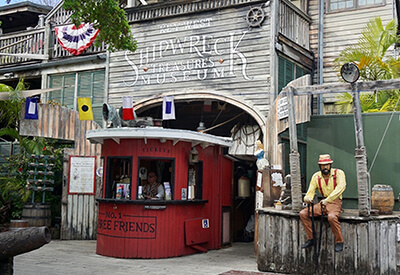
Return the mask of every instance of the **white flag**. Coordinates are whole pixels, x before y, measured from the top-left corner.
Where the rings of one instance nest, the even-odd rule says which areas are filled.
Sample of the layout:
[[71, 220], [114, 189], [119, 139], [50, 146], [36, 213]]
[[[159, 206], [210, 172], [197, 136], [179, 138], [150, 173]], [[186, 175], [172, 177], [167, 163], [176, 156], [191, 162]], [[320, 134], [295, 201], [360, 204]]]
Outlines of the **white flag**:
[[165, 96], [163, 99], [163, 114], [162, 119], [165, 120], [174, 120], [175, 118], [175, 108], [174, 103], [173, 96]]

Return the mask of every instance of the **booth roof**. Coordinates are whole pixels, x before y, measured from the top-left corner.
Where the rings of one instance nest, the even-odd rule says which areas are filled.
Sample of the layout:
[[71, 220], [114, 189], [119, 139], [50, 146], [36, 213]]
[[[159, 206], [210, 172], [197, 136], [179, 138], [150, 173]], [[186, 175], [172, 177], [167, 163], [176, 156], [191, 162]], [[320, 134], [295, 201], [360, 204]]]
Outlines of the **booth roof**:
[[210, 145], [218, 145], [226, 147], [230, 147], [232, 144], [232, 138], [216, 136], [208, 134], [186, 130], [157, 127], [134, 128], [130, 127], [122, 127], [120, 128], [113, 128], [93, 130], [87, 131], [86, 136], [90, 141], [92, 143], [98, 143], [103, 144], [105, 139], [111, 139], [119, 144], [121, 139], [146, 139], [158, 139], [162, 142], [169, 140], [173, 140], [174, 145], [180, 141], [191, 142], [193, 147], [199, 144], [204, 148]]

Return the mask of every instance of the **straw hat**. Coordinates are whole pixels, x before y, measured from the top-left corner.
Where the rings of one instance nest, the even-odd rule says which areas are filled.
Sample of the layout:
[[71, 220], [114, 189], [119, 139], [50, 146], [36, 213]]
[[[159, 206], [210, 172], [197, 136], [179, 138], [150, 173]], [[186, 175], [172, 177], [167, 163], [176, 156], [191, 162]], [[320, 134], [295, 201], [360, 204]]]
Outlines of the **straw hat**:
[[330, 156], [329, 154], [321, 154], [319, 157], [318, 164], [329, 164], [333, 163], [333, 161]]

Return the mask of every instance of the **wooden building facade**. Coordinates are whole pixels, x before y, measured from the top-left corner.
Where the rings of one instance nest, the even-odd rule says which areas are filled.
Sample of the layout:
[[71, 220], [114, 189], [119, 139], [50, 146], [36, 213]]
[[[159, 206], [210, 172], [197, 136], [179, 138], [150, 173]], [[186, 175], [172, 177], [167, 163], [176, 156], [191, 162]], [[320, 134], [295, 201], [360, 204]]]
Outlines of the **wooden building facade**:
[[[102, 119], [102, 104], [107, 103], [117, 108], [121, 107], [123, 96], [133, 97], [135, 111], [139, 116], [160, 119], [163, 96], [174, 96], [177, 117], [175, 121], [163, 122], [163, 127], [196, 130], [200, 122], [211, 128], [208, 133], [220, 136], [233, 136], [232, 129], [237, 126], [235, 133], [241, 133], [233, 141], [243, 145], [241, 134], [252, 127], [257, 130], [243, 150], [235, 155], [237, 166], [242, 162], [250, 167], [255, 166], [254, 143], [258, 138], [266, 143], [266, 121], [270, 108], [280, 89], [293, 79], [312, 72], [313, 60], [308, 38], [311, 19], [306, 13], [306, 6], [303, 1], [276, 0], [268, 2], [256, 0], [238, 0], [220, 1], [214, 0], [194, 1], [178, 0], [124, 8], [138, 43], [138, 49], [135, 53], [120, 51], [108, 53], [105, 46], [97, 47], [91, 46], [79, 56], [73, 56], [62, 48], [55, 36], [55, 27], [70, 24], [69, 15], [62, 7], [62, 2], [47, 14], [40, 17], [39, 23], [35, 28], [24, 31], [6, 33], [0, 37], [0, 82], [11, 85], [23, 77], [32, 89], [61, 87], [60, 90], [42, 94], [42, 100], [55, 101], [77, 111], [77, 97], [91, 97], [95, 121], [101, 125], [105, 125]], [[88, 228], [87, 221], [81, 215], [92, 201], [86, 200], [71, 205], [72, 216], [86, 224], [67, 223], [68, 232], [80, 232], [80, 227]], [[89, 238], [84, 234], [67, 233], [64, 238]], [[91, 151], [84, 150], [81, 155], [87, 156], [94, 155]], [[211, 112], [205, 109], [211, 106]]]

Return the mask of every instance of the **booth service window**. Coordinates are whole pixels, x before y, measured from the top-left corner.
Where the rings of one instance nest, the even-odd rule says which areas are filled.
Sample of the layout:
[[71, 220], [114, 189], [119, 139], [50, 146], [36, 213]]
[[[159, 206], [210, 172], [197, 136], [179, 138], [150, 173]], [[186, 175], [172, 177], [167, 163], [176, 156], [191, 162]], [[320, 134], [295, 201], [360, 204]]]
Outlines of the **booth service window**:
[[174, 200], [174, 178], [175, 164], [175, 160], [171, 158], [157, 158], [139, 157], [138, 162], [138, 168], [137, 191], [137, 199], [144, 199], [144, 190], [148, 182], [148, 173], [155, 173], [157, 177], [157, 183], [161, 184], [164, 190], [164, 195], [163, 199], [168, 200]]
[[107, 167], [105, 191], [105, 198], [120, 199], [130, 199], [131, 189], [132, 167], [132, 157], [107, 157]]

